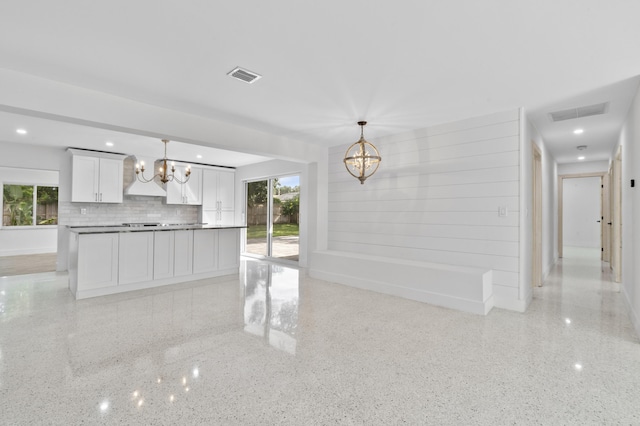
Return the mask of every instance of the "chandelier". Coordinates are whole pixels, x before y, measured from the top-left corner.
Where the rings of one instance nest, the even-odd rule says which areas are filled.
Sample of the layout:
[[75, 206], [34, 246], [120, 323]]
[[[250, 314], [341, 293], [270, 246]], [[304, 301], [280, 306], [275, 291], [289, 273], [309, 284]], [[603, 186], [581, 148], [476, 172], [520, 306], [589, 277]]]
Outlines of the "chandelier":
[[171, 172], [169, 175], [168, 172], [167, 145], [170, 141], [166, 139], [162, 139], [164, 146], [164, 156], [162, 160], [162, 166], [158, 168], [158, 173], [154, 174], [151, 178], [148, 179], [144, 176], [145, 168], [143, 160], [138, 164], [135, 165], [135, 172], [138, 180], [144, 183], [148, 183], [157, 178], [164, 184], [170, 181], [174, 181], [180, 184], [184, 184], [189, 180], [191, 172], [190, 165], [186, 167], [183, 180], [182, 180], [175, 176], [175, 162], [171, 161]]
[[363, 136], [363, 129], [367, 122], [365, 121], [360, 121], [357, 123], [361, 128], [361, 135], [360, 139], [348, 148], [343, 161], [348, 172], [359, 180], [362, 185], [365, 180], [376, 172], [379, 166], [381, 159], [378, 151], [374, 145], [366, 141]]

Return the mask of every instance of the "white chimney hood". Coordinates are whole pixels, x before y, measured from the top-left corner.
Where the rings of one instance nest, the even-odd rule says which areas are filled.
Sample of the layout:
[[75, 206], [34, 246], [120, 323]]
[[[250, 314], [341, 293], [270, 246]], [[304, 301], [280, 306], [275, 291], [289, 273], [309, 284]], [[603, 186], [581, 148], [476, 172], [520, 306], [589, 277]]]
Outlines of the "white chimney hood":
[[[125, 189], [125, 194], [129, 195], [150, 196], [159, 196], [166, 197], [166, 191], [156, 179], [155, 181], [146, 183], [139, 181], [135, 174], [135, 165], [134, 167], [134, 174], [132, 183]], [[135, 155], [135, 163], [139, 163], [144, 162], [145, 168], [146, 169], [145, 174], [146, 178], [151, 178], [155, 171], [154, 165], [155, 159], [153, 158], [139, 155]]]

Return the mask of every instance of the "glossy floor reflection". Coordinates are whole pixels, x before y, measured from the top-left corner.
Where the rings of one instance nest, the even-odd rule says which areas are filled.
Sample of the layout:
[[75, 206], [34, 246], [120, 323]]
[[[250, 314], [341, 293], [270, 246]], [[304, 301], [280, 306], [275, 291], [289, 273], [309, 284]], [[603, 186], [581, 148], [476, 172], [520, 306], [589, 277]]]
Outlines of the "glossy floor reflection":
[[567, 257], [555, 268], [545, 286], [535, 290], [535, 298], [526, 315], [495, 309], [486, 318], [302, 277], [297, 269], [253, 260], [244, 260], [240, 275], [75, 302], [67, 289], [67, 276], [53, 273], [0, 279], [0, 424], [146, 424], [271, 425], [358, 424], [377, 425], [402, 424], [640, 424], [640, 345], [626, 314], [621, 294], [593, 253], [567, 250]]

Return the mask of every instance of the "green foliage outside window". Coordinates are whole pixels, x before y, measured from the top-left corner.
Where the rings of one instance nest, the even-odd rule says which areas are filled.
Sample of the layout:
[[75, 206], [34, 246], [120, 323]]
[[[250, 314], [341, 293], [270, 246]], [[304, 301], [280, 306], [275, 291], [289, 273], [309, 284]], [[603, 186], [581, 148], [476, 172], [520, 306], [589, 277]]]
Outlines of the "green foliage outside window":
[[[57, 225], [58, 207], [58, 188], [49, 186], [17, 185], [5, 185], [3, 187], [3, 215], [2, 226], [9, 226]], [[34, 190], [36, 195], [34, 200]]]
[[290, 224], [295, 221], [293, 219], [297, 218], [297, 214], [299, 213], [299, 195], [297, 195], [293, 198], [288, 200], [283, 201], [281, 205], [281, 214], [288, 216]]

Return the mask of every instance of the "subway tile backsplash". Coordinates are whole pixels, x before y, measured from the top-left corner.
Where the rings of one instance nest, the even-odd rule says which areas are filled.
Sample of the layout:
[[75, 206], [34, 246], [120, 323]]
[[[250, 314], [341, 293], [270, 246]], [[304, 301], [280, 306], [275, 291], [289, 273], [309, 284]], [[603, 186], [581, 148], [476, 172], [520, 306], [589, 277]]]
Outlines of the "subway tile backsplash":
[[[124, 195], [123, 203], [119, 204], [103, 203], [85, 203], [59, 202], [59, 225], [81, 226], [86, 225], [111, 225], [132, 222], [186, 223], [192, 223], [199, 222], [200, 212], [200, 206], [182, 205], [165, 205], [165, 197], [134, 196]], [[85, 214], [81, 214], [85, 208]]]

